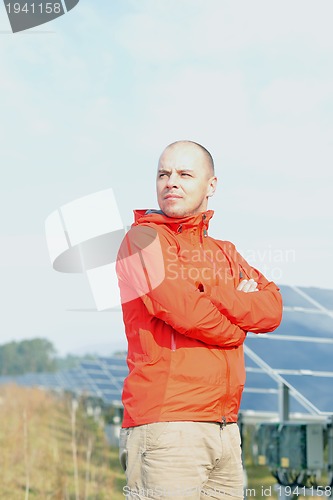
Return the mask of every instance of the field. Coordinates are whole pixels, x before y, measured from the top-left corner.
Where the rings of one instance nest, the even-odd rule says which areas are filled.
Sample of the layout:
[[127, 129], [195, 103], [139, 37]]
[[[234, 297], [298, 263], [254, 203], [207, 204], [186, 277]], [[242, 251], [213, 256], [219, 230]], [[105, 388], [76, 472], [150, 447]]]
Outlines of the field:
[[[124, 500], [123, 490], [125, 478], [118, 461], [118, 450], [110, 448], [105, 439], [103, 425], [97, 422], [79, 407], [73, 406], [70, 398], [58, 397], [42, 390], [12, 386], [1, 386], [0, 391], [0, 469], [1, 473], [0, 490], [0, 498], [7, 500], [105, 500]], [[274, 481], [267, 468], [255, 466], [252, 462], [249, 450], [250, 440], [247, 432], [245, 436], [246, 452], [246, 467], [248, 475], [248, 498], [271, 500], [278, 498], [273, 487]]]
[[103, 430], [92, 418], [87, 418], [80, 409], [73, 408], [69, 399], [59, 398], [41, 390], [11, 386], [0, 387], [0, 469], [1, 473], [0, 490], [0, 498], [8, 500], [58, 499], [65, 500], [89, 500], [96, 499], [118, 500], [124, 498], [121, 491], [125, 479], [119, 469], [116, 449], [111, 451], [105, 440]]

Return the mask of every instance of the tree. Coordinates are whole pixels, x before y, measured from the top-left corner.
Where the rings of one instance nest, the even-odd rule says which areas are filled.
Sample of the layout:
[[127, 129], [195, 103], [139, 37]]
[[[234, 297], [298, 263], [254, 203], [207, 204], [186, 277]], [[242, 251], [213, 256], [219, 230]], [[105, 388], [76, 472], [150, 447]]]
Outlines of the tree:
[[52, 343], [46, 339], [40, 338], [25, 340], [18, 342], [13, 341], [0, 346], [0, 375], [15, 375], [32, 372], [46, 372], [55, 371], [56, 367], [55, 355], [56, 353], [55, 349]]

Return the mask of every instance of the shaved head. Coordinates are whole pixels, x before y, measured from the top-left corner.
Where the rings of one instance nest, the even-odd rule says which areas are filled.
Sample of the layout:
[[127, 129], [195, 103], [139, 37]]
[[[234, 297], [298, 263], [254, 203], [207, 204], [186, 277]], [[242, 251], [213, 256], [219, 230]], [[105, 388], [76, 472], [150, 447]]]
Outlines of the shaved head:
[[157, 195], [160, 208], [168, 217], [178, 217], [178, 218], [203, 212], [207, 209], [208, 198], [214, 194], [217, 180], [214, 173], [214, 163], [211, 155], [204, 147], [197, 143], [190, 141], [177, 141], [166, 147], [162, 153], [159, 160], [157, 176]]
[[161, 156], [168, 151], [180, 149], [178, 150], [187, 150], [185, 149], [192, 150], [196, 150], [200, 151], [204, 160], [204, 164], [207, 168], [207, 172], [209, 177], [215, 176], [215, 170], [213, 158], [209, 151], [205, 147], [200, 144], [193, 141], [187, 140], [182, 140], [171, 143], [164, 150]]

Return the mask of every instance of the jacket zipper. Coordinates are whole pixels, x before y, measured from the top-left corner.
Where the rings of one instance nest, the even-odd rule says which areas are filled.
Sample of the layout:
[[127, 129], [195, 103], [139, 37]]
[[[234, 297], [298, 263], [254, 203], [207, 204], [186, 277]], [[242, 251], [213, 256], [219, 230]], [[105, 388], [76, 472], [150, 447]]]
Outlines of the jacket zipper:
[[202, 216], [203, 227], [200, 227], [199, 230], [199, 242], [201, 251], [203, 256], [204, 256], [204, 247], [203, 236], [206, 237], [208, 236], [207, 228], [206, 230], [204, 223], [205, 224], [206, 215], [204, 213]]
[[[171, 351], [174, 352], [176, 351], [176, 343], [175, 334], [173, 330], [171, 333]], [[202, 251], [204, 251], [203, 244], [203, 237], [202, 235], [203, 233], [206, 238], [208, 235], [206, 227], [203, 231], [200, 228], [200, 246]], [[182, 224], [180, 224], [177, 229], [177, 232], [178, 234], [182, 232]], [[203, 214], [202, 218], [203, 222], [204, 222], [206, 218], [206, 214]]]
[[[224, 415], [226, 408], [226, 402], [230, 395], [230, 366], [226, 352], [222, 350], [226, 365], [226, 388], [224, 401], [221, 410], [221, 420], [220, 427], [222, 431], [227, 423], [226, 416]], [[207, 238], [208, 234], [205, 224], [206, 215], [203, 213], [202, 219], [203, 223], [203, 227], [200, 228], [199, 239], [200, 247], [203, 254], [204, 254], [203, 236]], [[176, 343], [174, 330], [171, 334], [171, 350], [172, 352], [176, 351]], [[177, 231], [178, 233], [182, 232], [182, 225], [180, 225]], [[239, 280], [242, 277], [241, 270], [239, 274]], [[215, 269], [215, 263], [209, 259], [212, 263]]]
[[244, 279], [250, 279], [247, 273], [244, 269], [242, 265], [240, 264], [238, 264], [239, 272], [239, 282]]
[[[222, 413], [223, 415], [225, 412], [225, 407], [227, 399], [229, 399], [230, 393], [230, 367], [226, 352], [225, 350], [222, 350], [226, 365], [226, 387], [225, 396], [223, 404]], [[224, 414], [221, 418], [221, 428], [225, 427], [226, 423], [226, 418]]]
[[[214, 261], [208, 256], [206, 255], [204, 245], [204, 238], [208, 237], [208, 232], [206, 228], [205, 227], [201, 230], [200, 228], [199, 238], [199, 242], [202, 256], [205, 261], [206, 259], [212, 264], [213, 268], [214, 274], [216, 274], [216, 265]], [[205, 224], [206, 215], [204, 213], [202, 216], [203, 223]]]
[[[173, 330], [171, 333], [171, 342], [170, 349], [171, 347], [171, 352], [175, 352], [176, 350], [176, 344], [175, 333]], [[178, 234], [182, 232], [182, 224], [180, 224], [177, 229], [177, 232]]]
[[176, 343], [175, 334], [173, 330], [171, 333], [171, 351], [174, 352], [176, 351]]
[[[226, 408], [225, 409], [227, 399], [229, 399], [230, 393], [230, 366], [228, 358], [225, 350], [222, 350], [226, 365], [226, 386], [225, 397], [222, 410], [221, 412], [222, 414], [220, 426], [222, 430], [226, 426], [227, 422], [226, 420], [226, 416], [224, 415]], [[203, 238], [208, 236], [207, 229], [202, 229], [204, 230], [200, 230], [200, 246], [203, 253], [204, 253]], [[202, 218], [204, 223], [206, 217], [204, 213]], [[211, 262], [212, 262], [214, 267], [215, 269], [215, 264], [212, 260]]]

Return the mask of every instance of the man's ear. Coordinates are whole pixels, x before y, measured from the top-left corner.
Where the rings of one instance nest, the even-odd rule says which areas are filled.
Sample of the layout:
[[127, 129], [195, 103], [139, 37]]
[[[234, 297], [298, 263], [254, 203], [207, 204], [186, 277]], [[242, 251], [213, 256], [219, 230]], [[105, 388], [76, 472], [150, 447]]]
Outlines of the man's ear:
[[217, 185], [217, 177], [212, 177], [209, 181], [209, 183], [207, 193], [207, 197], [210, 197], [214, 195]]

